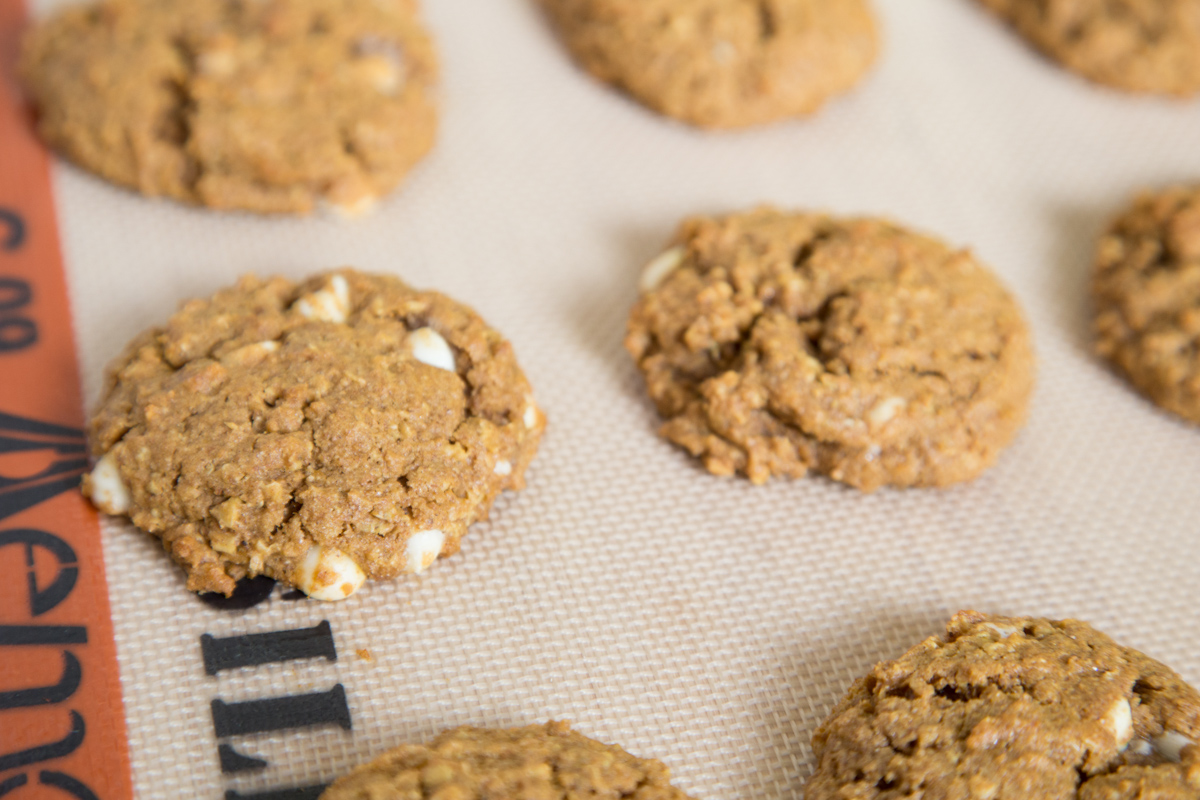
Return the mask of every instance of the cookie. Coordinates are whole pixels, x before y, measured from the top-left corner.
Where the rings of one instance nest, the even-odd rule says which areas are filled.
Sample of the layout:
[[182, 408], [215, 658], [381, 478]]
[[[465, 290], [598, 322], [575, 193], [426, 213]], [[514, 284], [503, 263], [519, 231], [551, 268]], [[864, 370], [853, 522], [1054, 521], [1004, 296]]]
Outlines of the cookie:
[[392, 189], [433, 144], [437, 119], [432, 95], [437, 69], [433, 45], [418, 19], [416, 0], [188, 0], [107, 0], [66, 9], [36, 27], [24, 41], [21, 74], [38, 111], [40, 136], [77, 164], [111, 181], [150, 196], [162, 196], [215, 208], [271, 213], [306, 213], [321, 205], [350, 215], [368, 209], [374, 200]]
[[1024, 421], [1034, 370], [1029, 331], [1013, 298], [971, 254], [883, 221], [759, 209], [753, 212], [685, 220], [670, 247], [647, 266], [642, 275], [642, 293], [631, 314], [625, 342], [665, 423], [661, 434], [701, 459], [715, 475], [742, 473], [758, 484], [775, 475], [799, 477], [811, 469], [869, 492], [881, 486], [939, 486], [972, 479], [993, 462]]
[[832, 97], [845, 92], [855, 85], [875, 59], [878, 43], [877, 25], [865, 0], [585, 0], [541, 0], [575, 58], [593, 76], [621, 88], [647, 106], [666, 115], [706, 128], [737, 128], [812, 113]]
[[485, 517], [501, 489], [520, 489], [545, 423], [509, 343], [470, 309], [436, 292], [416, 291], [394, 277], [341, 270], [315, 276], [301, 283], [248, 276], [209, 299], [188, 301], [168, 322], [137, 337], [110, 368], [103, 396], [89, 425], [95, 466], [84, 482], [83, 490], [103, 512], [128, 515], [135, 525], [157, 537], [186, 574], [189, 590], [230, 594], [239, 578], [266, 575], [322, 600], [344, 599], [369, 578], [379, 580], [422, 571], [440, 556], [455, 554], [469, 525]]
[[1200, 187], [1175, 187], [1137, 197], [1130, 208], [1113, 221], [1099, 242], [1092, 280], [1095, 349], [1156, 404], [1192, 422], [1200, 423]]
[[1070, 70], [1095, 82], [1126, 91], [1182, 96], [1192, 95], [1200, 91], [1200, 0], [980, 0], [986, 7], [1005, 20], [1038, 49]]
[[456, 800], [569, 800], [573, 798], [648, 800], [688, 800], [687, 795], [669, 784], [669, 770], [659, 761], [634, 757], [617, 746], [603, 744], [571, 730], [566, 722], [503, 730], [462, 727], [443, 733], [427, 745], [405, 745], [394, 749], [336, 781], [321, 796], [321, 800], [419, 800], [423, 798], [452, 798]]
[[1133, 649], [1124, 647], [1080, 621], [998, 617], [965, 610], [950, 619], [945, 636], [928, 638], [896, 660], [877, 664], [866, 677], [858, 679], [812, 738], [817, 767], [806, 788], [806, 800], [921, 797], [1005, 800], [1114, 800], [1140, 798], [1195, 800], [1200, 792], [1200, 695], [1169, 668]]

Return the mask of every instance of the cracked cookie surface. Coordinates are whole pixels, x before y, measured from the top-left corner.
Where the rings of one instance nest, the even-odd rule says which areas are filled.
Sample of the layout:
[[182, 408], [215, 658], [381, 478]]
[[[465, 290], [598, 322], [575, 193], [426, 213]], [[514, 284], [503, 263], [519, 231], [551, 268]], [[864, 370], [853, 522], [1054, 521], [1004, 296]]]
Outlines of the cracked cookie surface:
[[36, 27], [25, 40], [20, 73], [38, 109], [40, 136], [73, 161], [115, 183], [144, 193], [222, 209], [240, 209], [266, 213], [308, 213], [321, 203], [351, 215], [366, 209], [376, 198], [391, 190], [433, 144], [437, 120], [432, 95], [437, 69], [432, 42], [420, 24], [415, 0], [188, 0], [106, 0], [65, 9]]
[[466, 307], [436, 292], [414, 290], [396, 278], [342, 270], [315, 276], [302, 283], [249, 276], [208, 299], [189, 301], [162, 327], [143, 332], [111, 366], [103, 396], [90, 424], [91, 450], [97, 462], [83, 489], [104, 512], [127, 514], [136, 526], [154, 535], [187, 573], [189, 590], [230, 594], [239, 578], [264, 574], [321, 599], [342, 599], [367, 579], [384, 579], [423, 570], [440, 555], [454, 554], [469, 525], [484, 517], [502, 489], [520, 489], [545, 424], [509, 342]]
[[1032, 44], [1070, 70], [1093, 81], [1126, 91], [1186, 96], [1200, 92], [1200, 0], [979, 0], [982, 4], [1009, 23]]
[[775, 475], [798, 477], [812, 469], [857, 487], [944, 485], [973, 478], [992, 462], [1022, 424], [1034, 377], [1029, 332], [1013, 297], [970, 254], [880, 220], [835, 218], [763, 208], [751, 212], [685, 220], [668, 250], [648, 265], [642, 277], [642, 295], [630, 315], [626, 343], [665, 422], [661, 434], [703, 460], [709, 471], [723, 476], [741, 472], [758, 484]]
[[615, 745], [603, 744], [571, 730], [565, 722], [510, 729], [457, 728], [443, 733], [427, 745], [404, 745], [390, 751], [333, 783], [320, 800], [421, 800], [425, 798], [453, 798], [457, 800], [484, 800], [488, 798], [520, 798], [524, 800], [568, 800], [572, 798], [596, 798], [600, 800], [689, 800], [686, 794], [670, 785], [668, 769], [658, 760], [636, 758]]
[[964, 610], [950, 619], [945, 635], [924, 640], [895, 661], [881, 662], [855, 684], [812, 737], [817, 767], [806, 788], [806, 800], [888, 800], [918, 796], [931, 800], [979, 798], [994, 800], [1118, 800], [1146, 797], [1168, 800], [1200, 798], [1200, 695], [1169, 668], [1133, 649], [1123, 647], [1081, 621], [999, 617]]
[[729, 128], [759, 124], [814, 112], [830, 98], [854, 87], [874, 60], [878, 46], [877, 27], [866, 0], [567, 0], [541, 0], [577, 60], [592, 76], [623, 89], [653, 110], [702, 127]]
[[1092, 279], [1095, 346], [1097, 353], [1115, 365], [1140, 391], [1158, 405], [1194, 423], [1200, 423], [1200, 187], [1177, 187], [1141, 195], [1113, 222], [1099, 242]]

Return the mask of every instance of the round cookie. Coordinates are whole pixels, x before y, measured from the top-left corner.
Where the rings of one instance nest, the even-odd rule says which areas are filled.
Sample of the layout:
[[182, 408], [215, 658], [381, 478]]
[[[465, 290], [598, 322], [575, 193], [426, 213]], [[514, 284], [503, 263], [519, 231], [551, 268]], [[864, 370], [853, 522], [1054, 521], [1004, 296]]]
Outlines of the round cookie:
[[541, 0], [576, 58], [591, 75], [621, 88], [652, 109], [702, 127], [732, 129], [815, 112], [827, 99], [851, 89], [874, 60], [878, 45], [877, 25], [865, 0], [585, 0]]
[[879, 220], [835, 218], [761, 208], [753, 212], [685, 220], [669, 249], [645, 267], [641, 296], [630, 315], [626, 343], [665, 422], [660, 433], [696, 456], [716, 475], [742, 473], [758, 484], [775, 475], [800, 477], [810, 468], [867, 491], [883, 486], [939, 486], [972, 479], [990, 465], [1022, 424], [1032, 387], [1034, 366], [1028, 331], [1014, 299], [971, 254]]
[[566, 722], [503, 730], [462, 727], [445, 732], [427, 745], [404, 745], [390, 751], [333, 783], [321, 796], [321, 800], [419, 800], [423, 798], [453, 798], [457, 800], [517, 799], [530, 800], [569, 800], [573, 798], [625, 798], [632, 800], [688, 800], [687, 795], [669, 784], [669, 771], [660, 761], [636, 758], [617, 746], [603, 744], [570, 730]]
[[163, 326], [140, 334], [111, 366], [104, 395], [90, 423], [91, 450], [98, 463], [84, 481], [84, 492], [106, 513], [128, 515], [136, 526], [156, 536], [187, 573], [190, 590], [230, 594], [243, 576], [267, 575], [323, 600], [343, 599], [366, 580], [420, 572], [440, 556], [454, 554], [469, 525], [485, 517], [501, 489], [520, 489], [545, 424], [509, 342], [466, 307], [438, 293], [414, 290], [396, 278], [344, 270], [314, 276], [301, 283], [248, 276], [206, 300], [191, 300]]
[[1142, 392], [1160, 406], [1192, 422], [1200, 423], [1200, 187], [1175, 187], [1160, 192], [1141, 194], [1127, 211], [1113, 221], [1099, 242], [1092, 280], [1096, 352], [1111, 362]]
[[1200, 92], [1200, 0], [979, 0], [987, 7], [1010, 24], [1032, 44], [1070, 70], [1093, 81], [1126, 91], [1184, 96]]
[[272, 213], [306, 213], [321, 205], [348, 214], [360, 213], [395, 186], [432, 145], [437, 124], [432, 94], [437, 68], [433, 45], [418, 19], [416, 0], [191, 0], [177, 3], [158, 0], [104, 0], [98, 3], [67, 8], [35, 28], [25, 40], [20, 71], [39, 112], [38, 130], [46, 141], [81, 166], [113, 182], [144, 193], [217, 208]]
[[945, 636], [928, 638], [894, 661], [878, 663], [866, 677], [858, 679], [812, 738], [817, 767], [806, 787], [806, 800], [920, 798], [990, 798], [994, 800], [1116, 800], [1140, 798], [1195, 800], [1200, 789], [1200, 694], [1165, 666], [1077, 621], [997, 617], [966, 610], [951, 618]]

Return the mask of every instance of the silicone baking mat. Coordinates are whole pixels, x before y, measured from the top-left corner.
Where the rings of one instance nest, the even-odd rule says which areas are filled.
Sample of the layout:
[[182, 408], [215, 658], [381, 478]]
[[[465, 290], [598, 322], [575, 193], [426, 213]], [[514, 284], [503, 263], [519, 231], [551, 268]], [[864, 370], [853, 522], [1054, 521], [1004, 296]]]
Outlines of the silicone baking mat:
[[[530, 0], [426, 0], [425, 15], [443, 54], [439, 145], [395, 195], [364, 220], [282, 219], [211, 213], [124, 192], [54, 159], [53, 204], [36, 177], [45, 167], [11, 109], [11, 54], [19, 2], [2, 0], [7, 129], [0, 165], [0, 405], [8, 441], [37, 442], [59, 477], [78, 475], [80, 414], [67, 333], [73, 323], [85, 407], [96, 401], [106, 362], [139, 330], [164, 320], [184, 298], [209, 294], [247, 271], [293, 275], [344, 264], [391, 273], [466, 301], [511, 338], [551, 423], [523, 493], [505, 496], [456, 555], [416, 578], [368, 586], [340, 605], [288, 599], [279, 587], [247, 609], [212, 608], [186, 592], [182, 575], [152, 539], [109, 519], [100, 527], [71, 489], [0, 520], [0, 664], [0, 702], [0, 728], [0, 789], [21, 797], [314, 797], [319, 786], [398, 742], [421, 740], [458, 723], [505, 726], [568, 718], [582, 732], [668, 762], [678, 785], [702, 800], [799, 797], [811, 767], [810, 734], [855, 676], [937, 630], [956, 608], [1082, 618], [1200, 682], [1200, 430], [1154, 409], [1089, 354], [1086, 289], [1093, 239], [1138, 188], [1200, 179], [1200, 103], [1137, 98], [1094, 87], [1049, 64], [967, 0], [875, 0], [883, 30], [883, 55], [863, 86], [813, 118], [740, 133], [704, 134], [657, 117], [576, 70]], [[1017, 293], [1035, 330], [1040, 375], [1028, 425], [995, 467], [974, 483], [946, 490], [881, 491], [868, 497], [819, 477], [759, 487], [711, 476], [655, 435], [656, 417], [621, 341], [638, 274], [685, 214], [734, 210], [759, 203], [891, 217], [974, 249]], [[56, 219], [72, 312], [54, 286]], [[8, 459], [5, 508], [32, 484]], [[115, 639], [120, 695], [106, 645]], [[111, 632], [103, 609], [106, 570]]]

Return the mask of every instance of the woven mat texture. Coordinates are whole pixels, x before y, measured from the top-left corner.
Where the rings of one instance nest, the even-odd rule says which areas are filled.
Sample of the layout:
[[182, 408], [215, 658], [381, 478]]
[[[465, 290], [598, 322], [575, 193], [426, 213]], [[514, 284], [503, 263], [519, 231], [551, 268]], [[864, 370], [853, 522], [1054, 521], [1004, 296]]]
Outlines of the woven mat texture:
[[[215, 611], [195, 600], [157, 543], [122, 524], [106, 524], [104, 543], [139, 797], [203, 797], [325, 782], [388, 748], [463, 723], [504, 726], [567, 718], [585, 733], [667, 761], [679, 786], [703, 800], [798, 798], [811, 767], [810, 735], [855, 676], [937, 630], [957, 608], [1082, 618], [1200, 682], [1200, 431], [1154, 409], [1089, 354], [1086, 288], [1094, 239], [1136, 189], [1200, 179], [1200, 104], [1137, 98], [1093, 87], [1048, 63], [967, 0], [875, 0], [885, 36], [882, 57], [864, 85], [814, 118], [741, 133], [706, 134], [660, 119], [575, 69], [530, 0], [426, 0], [425, 14], [441, 50], [443, 124], [437, 149], [373, 216], [355, 221], [223, 215], [142, 199], [58, 162], [54, 175], [87, 399], [95, 403], [106, 364], [134, 334], [248, 271], [295, 276], [342, 264], [391, 273], [462, 299], [511, 338], [551, 423], [523, 493], [502, 497], [488, 523], [476, 526], [459, 553], [417, 578], [369, 586], [343, 604], [273, 600], [246, 612]], [[1018, 295], [1034, 328], [1040, 375], [1028, 425], [995, 467], [973, 484], [947, 490], [880, 491], [868, 497], [819, 477], [760, 486], [713, 477], [655, 435], [656, 417], [621, 341], [638, 274], [686, 214], [741, 209], [761, 202], [847, 214], [886, 215], [973, 249]], [[340, 682], [347, 691], [353, 726], [233, 737], [229, 744], [271, 762], [264, 772], [222, 776], [209, 704], [324, 690]], [[198, 638], [313, 626], [329, 619], [340, 657], [204, 674]]]

